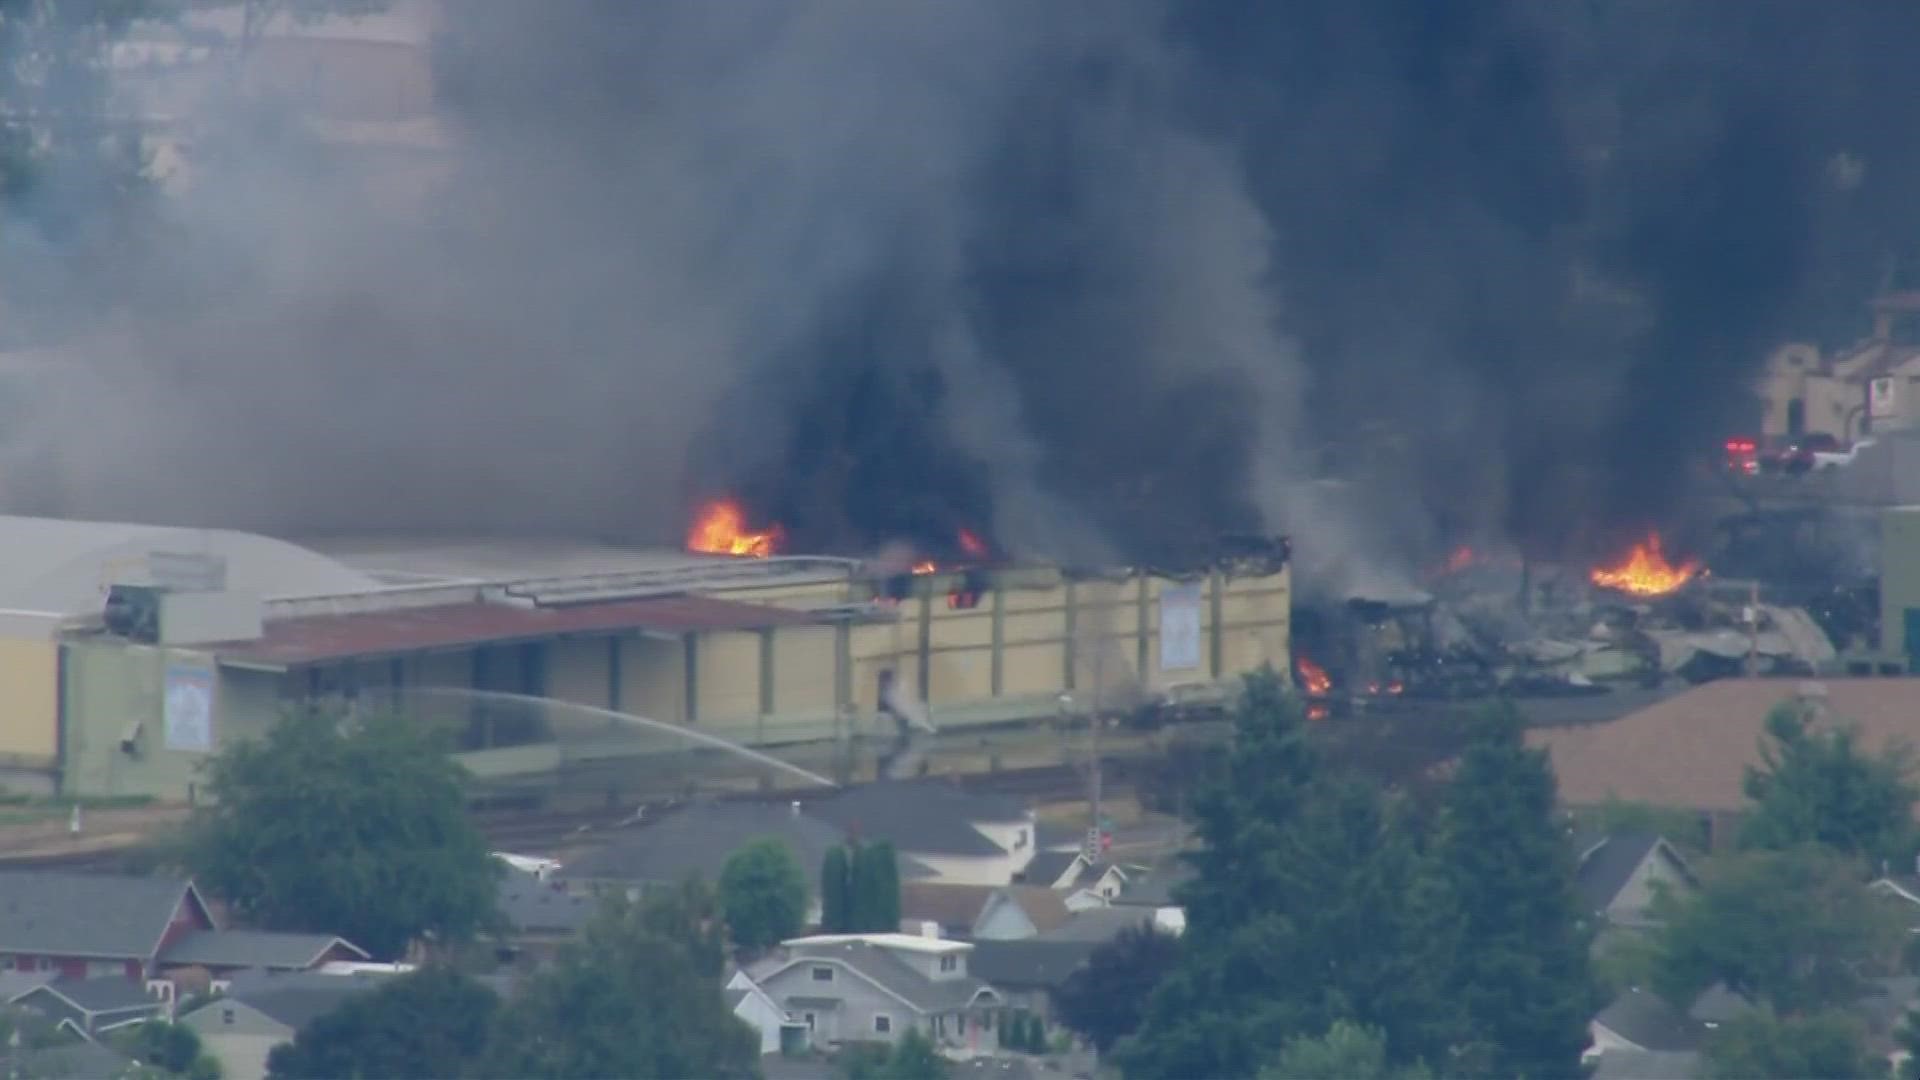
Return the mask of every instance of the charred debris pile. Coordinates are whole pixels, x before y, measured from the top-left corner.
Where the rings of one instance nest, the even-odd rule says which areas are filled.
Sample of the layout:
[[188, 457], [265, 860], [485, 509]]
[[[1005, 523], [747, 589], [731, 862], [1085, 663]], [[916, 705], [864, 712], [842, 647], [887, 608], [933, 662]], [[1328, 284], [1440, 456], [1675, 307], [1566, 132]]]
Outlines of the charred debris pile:
[[1523, 699], [1607, 694], [1618, 686], [1656, 687], [1675, 679], [1694, 684], [1747, 673], [1766, 675], [1812, 674], [1832, 669], [1842, 648], [1872, 622], [1851, 594], [1787, 596], [1779, 590], [1713, 576], [1695, 562], [1668, 563], [1654, 537], [1614, 565], [1581, 570], [1460, 551], [1427, 577], [1425, 588], [1391, 596], [1348, 595], [1344, 601], [1296, 606], [1293, 623], [1295, 677], [1315, 716], [1361, 711], [1392, 711], [1400, 702], [1463, 700], [1502, 694]]

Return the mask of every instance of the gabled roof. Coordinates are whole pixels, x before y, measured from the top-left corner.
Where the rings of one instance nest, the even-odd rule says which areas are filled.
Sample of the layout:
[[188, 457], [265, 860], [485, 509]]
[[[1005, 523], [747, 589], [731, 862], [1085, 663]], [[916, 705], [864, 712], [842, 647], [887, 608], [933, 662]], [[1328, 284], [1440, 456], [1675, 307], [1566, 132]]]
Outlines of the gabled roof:
[[1703, 1062], [1701, 1053], [1694, 1051], [1655, 1051], [1619, 1049], [1605, 1051], [1587, 1080], [1688, 1080], [1701, 1074]]
[[13, 1056], [12, 1062], [27, 1076], [102, 1078], [120, 1076], [135, 1066], [132, 1059], [106, 1046], [88, 1039], [80, 1039], [73, 1042], [35, 1049], [23, 1049]]
[[969, 959], [969, 972], [990, 984], [1010, 988], [1055, 988], [1064, 984], [1070, 975], [1085, 963], [1100, 943], [1093, 941], [1071, 940], [1061, 941], [1034, 938], [1014, 941], [980, 941]]
[[998, 856], [1006, 851], [974, 827], [979, 824], [1025, 824], [1031, 813], [1022, 802], [1004, 797], [969, 793], [951, 782], [935, 779], [873, 782], [831, 794], [806, 807], [807, 812], [833, 824], [837, 829], [864, 837], [889, 840], [901, 851], [946, 856]]
[[1589, 911], [1599, 912], [1611, 905], [1632, 878], [1637, 869], [1649, 858], [1670, 858], [1687, 881], [1694, 881], [1692, 871], [1679, 851], [1657, 834], [1642, 832], [1619, 832], [1607, 836], [1581, 854], [1576, 877], [1578, 888]]
[[[556, 875], [563, 880], [677, 884], [694, 875], [715, 883], [728, 857], [747, 843], [764, 838], [779, 839], [796, 856], [813, 890], [818, 888], [818, 871], [827, 850], [844, 842], [843, 830], [809, 812], [794, 813], [790, 805], [743, 801], [739, 802], [702, 801], [670, 811], [651, 822], [618, 835], [603, 846], [576, 857]], [[902, 857], [899, 870], [903, 881], [932, 874], [924, 865]]]
[[1038, 936], [1043, 940], [1083, 942], [1098, 944], [1112, 940], [1128, 928], [1148, 926], [1154, 924], [1154, 913], [1141, 906], [1125, 906], [1116, 905], [1089, 908], [1074, 914], [1064, 923]]
[[1067, 887], [1075, 884], [1077, 880], [1061, 881], [1069, 871], [1079, 864], [1081, 857], [1077, 851], [1053, 851], [1043, 850], [1036, 853], [1018, 877], [1029, 884], [1048, 887]]
[[995, 892], [1018, 906], [1040, 934], [1059, 928], [1068, 922], [1073, 916], [1061, 894], [1049, 888], [1037, 885], [1015, 885], [998, 888]]
[[1127, 873], [1127, 882], [1119, 896], [1114, 899], [1114, 904], [1149, 907], [1162, 907], [1175, 905], [1174, 892], [1180, 885], [1195, 878], [1197, 871], [1185, 857], [1175, 856], [1159, 862], [1140, 873]]
[[1898, 743], [1920, 743], [1920, 677], [1832, 678], [1811, 682], [1789, 678], [1730, 678], [1707, 683], [1615, 720], [1581, 727], [1536, 728], [1527, 733], [1528, 745], [1549, 751], [1562, 802], [1569, 806], [1599, 806], [1613, 799], [1679, 809], [1740, 812], [1749, 806], [1744, 789], [1745, 769], [1761, 765], [1759, 750], [1769, 711], [1817, 687], [1827, 713], [1841, 723], [1855, 726], [1862, 751], [1876, 753]]
[[993, 886], [937, 882], [914, 882], [901, 885], [901, 912], [903, 920], [928, 920], [939, 924], [943, 929], [968, 933], [982, 913], [989, 898], [995, 890]]
[[113, 975], [77, 980], [56, 980], [17, 995], [12, 1001], [23, 1002], [45, 995], [55, 996], [80, 1012], [96, 1015], [159, 1009], [161, 1004], [146, 993], [144, 985], [119, 975]]
[[384, 980], [337, 976], [316, 976], [308, 978], [289, 976], [273, 976], [233, 985], [225, 996], [212, 999], [193, 1011], [192, 1015], [238, 1003], [254, 1010], [297, 1033], [315, 1019], [333, 1011], [350, 998], [377, 988]]
[[188, 932], [164, 950], [159, 959], [162, 963], [219, 967], [238, 967], [272, 969], [304, 969], [316, 966], [329, 952], [338, 948], [348, 950], [361, 960], [370, 960], [369, 953], [335, 935], [249, 930], [217, 930]]
[[1705, 1033], [1704, 1025], [1677, 1010], [1653, 993], [1639, 990], [1629, 990], [1618, 997], [1595, 1018], [1595, 1022], [1644, 1050], [1661, 1051], [1689, 1051], [1699, 1049]]
[[792, 948], [792, 958], [759, 980], [764, 985], [766, 979], [791, 968], [829, 961], [855, 973], [923, 1014], [949, 1012], [967, 1007], [983, 992], [992, 992], [985, 983], [971, 977], [937, 980], [929, 978], [914, 969], [886, 948], [865, 941], [850, 941], [828, 944], [810, 943]]
[[198, 893], [188, 881], [173, 878], [87, 874], [30, 870], [0, 870], [0, 952], [105, 959], [152, 959], [176, 910], [184, 900], [207, 910]]

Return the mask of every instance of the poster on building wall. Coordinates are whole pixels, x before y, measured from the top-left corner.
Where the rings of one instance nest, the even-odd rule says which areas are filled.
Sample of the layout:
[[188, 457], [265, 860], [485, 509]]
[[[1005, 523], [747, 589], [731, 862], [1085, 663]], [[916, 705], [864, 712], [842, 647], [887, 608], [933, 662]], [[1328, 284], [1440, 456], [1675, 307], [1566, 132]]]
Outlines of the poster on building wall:
[[1876, 377], [1869, 382], [1869, 416], [1876, 419], [1890, 418], [1898, 415], [1898, 405], [1895, 380], [1891, 377]]
[[1162, 671], [1190, 670], [1200, 667], [1201, 645], [1201, 631], [1200, 614], [1201, 588], [1198, 583], [1165, 587], [1160, 594], [1160, 667]]
[[213, 697], [214, 675], [210, 669], [192, 667], [171, 667], [166, 671], [163, 710], [164, 746], [170, 750], [208, 752], [212, 751]]

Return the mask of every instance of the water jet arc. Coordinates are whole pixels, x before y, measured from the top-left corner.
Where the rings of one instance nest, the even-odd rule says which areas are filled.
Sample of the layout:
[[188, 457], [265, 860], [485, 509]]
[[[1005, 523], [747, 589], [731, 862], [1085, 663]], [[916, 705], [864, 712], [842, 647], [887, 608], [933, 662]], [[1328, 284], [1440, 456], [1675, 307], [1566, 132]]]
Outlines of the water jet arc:
[[489, 700], [531, 705], [545, 709], [568, 710], [621, 722], [679, 737], [746, 758], [823, 787], [834, 788], [840, 786], [830, 779], [746, 746], [680, 725], [644, 717], [612, 709], [511, 692], [448, 687], [416, 687], [401, 691], [401, 695], [436, 696], [466, 700]]

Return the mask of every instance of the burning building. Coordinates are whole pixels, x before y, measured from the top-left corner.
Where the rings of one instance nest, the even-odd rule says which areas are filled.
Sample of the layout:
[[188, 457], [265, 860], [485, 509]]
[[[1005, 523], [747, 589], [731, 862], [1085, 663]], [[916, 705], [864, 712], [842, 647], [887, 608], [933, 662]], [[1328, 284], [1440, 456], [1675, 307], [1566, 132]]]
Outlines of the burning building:
[[[781, 531], [737, 505], [690, 530], [689, 547], [722, 547], [728, 554], [635, 549], [553, 540], [439, 542], [335, 537], [296, 544], [248, 533], [0, 517], [0, 539], [14, 555], [0, 579], [0, 663], [10, 717], [0, 747], [7, 787], [77, 795], [189, 796], [197, 764], [231, 740], [261, 733], [290, 701], [345, 699], [446, 714], [465, 725], [463, 761], [485, 781], [549, 777], [584, 754], [636, 754], [608, 714], [755, 746], [888, 734], [904, 723], [948, 731], [1097, 710], [1118, 711], [1159, 701], [1218, 702], [1240, 676], [1267, 664], [1285, 669], [1289, 655], [1290, 566], [1285, 541], [1223, 543], [1210, 561], [1178, 569], [1081, 570], [998, 558], [951, 564], [914, 553], [872, 560], [794, 554], [781, 548]], [[990, 554], [986, 540], [970, 531], [954, 535], [954, 548]]]

